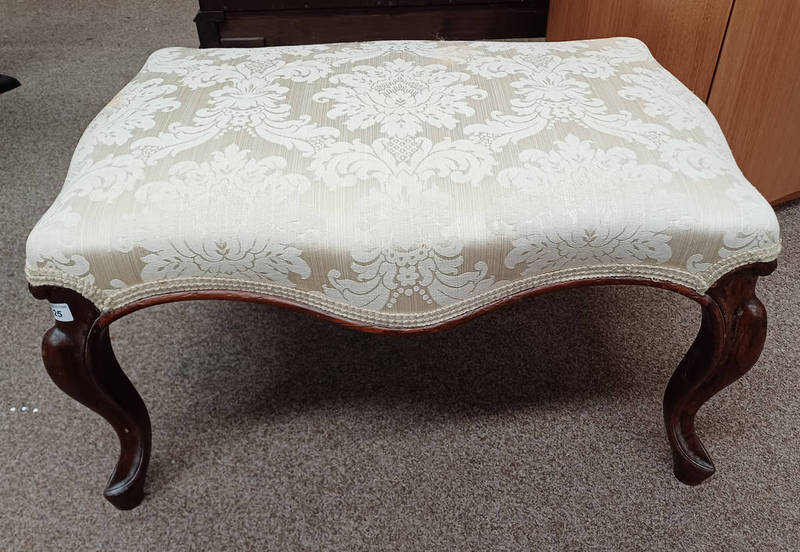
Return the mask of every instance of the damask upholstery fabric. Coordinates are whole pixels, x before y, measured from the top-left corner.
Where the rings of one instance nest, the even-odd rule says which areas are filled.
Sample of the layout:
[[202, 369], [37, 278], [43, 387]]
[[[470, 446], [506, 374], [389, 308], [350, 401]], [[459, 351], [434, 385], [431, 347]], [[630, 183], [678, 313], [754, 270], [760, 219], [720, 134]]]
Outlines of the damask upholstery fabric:
[[524, 290], [576, 279], [629, 276], [676, 283], [702, 293], [721, 275], [743, 264], [774, 259], [780, 250], [778, 223], [770, 206], [743, 177], [712, 114], [702, 102], [655, 61], [644, 44], [630, 37], [565, 43], [396, 41], [246, 49], [161, 49], [150, 56], [142, 70], [93, 120], [78, 144], [62, 191], [28, 238], [26, 272], [30, 284], [72, 287], [105, 311], [165, 292], [213, 289], [248, 291], [287, 299], [356, 321], [388, 327], [419, 327], [443, 322]]

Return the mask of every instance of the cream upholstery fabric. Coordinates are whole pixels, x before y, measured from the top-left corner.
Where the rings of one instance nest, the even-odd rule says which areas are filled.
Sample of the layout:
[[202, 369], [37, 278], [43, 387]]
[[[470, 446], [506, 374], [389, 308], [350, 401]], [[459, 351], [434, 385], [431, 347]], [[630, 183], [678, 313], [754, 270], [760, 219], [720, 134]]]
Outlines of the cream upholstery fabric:
[[169, 291], [216, 289], [251, 291], [291, 299], [353, 320], [393, 327], [423, 326], [441, 322], [525, 289], [581, 278], [634, 276], [678, 283], [703, 293], [720, 275], [744, 264], [775, 259], [779, 249], [779, 231], [773, 210], [740, 173], [716, 122], [706, 106], [655, 61], [641, 41], [619, 38], [580, 42], [550, 43], [404, 41], [248, 49], [162, 49], [150, 56], [141, 72], [96, 116], [78, 145], [62, 191], [32, 232], [27, 245], [27, 277], [33, 285], [53, 284], [74, 288], [104, 310]]

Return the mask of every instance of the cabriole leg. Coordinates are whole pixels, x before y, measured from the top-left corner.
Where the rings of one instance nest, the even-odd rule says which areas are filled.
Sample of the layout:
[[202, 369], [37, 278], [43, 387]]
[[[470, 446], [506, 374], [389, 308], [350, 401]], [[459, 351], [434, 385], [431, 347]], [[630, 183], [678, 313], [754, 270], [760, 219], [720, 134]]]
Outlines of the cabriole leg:
[[107, 327], [101, 327], [97, 322], [99, 313], [93, 304], [74, 291], [57, 287], [43, 286], [30, 288], [32, 293], [37, 298], [68, 305], [72, 320], [56, 321], [53, 327], [45, 333], [42, 346], [43, 361], [50, 377], [62, 391], [104, 417], [116, 431], [120, 442], [120, 453], [118, 461], [105, 489], [104, 496], [118, 509], [132, 509], [142, 501], [144, 485], [151, 447], [151, 432], [149, 416], [145, 404], [118, 364], [112, 350]]
[[694, 342], [667, 385], [664, 400], [664, 416], [668, 438], [672, 448], [675, 476], [685, 484], [697, 485], [715, 473], [714, 465], [695, 431], [695, 416], [700, 407], [715, 394], [745, 374], [756, 362], [762, 350], [766, 335], [766, 310], [754, 293], [758, 276], [771, 274], [777, 264], [773, 262], [750, 265], [725, 275], [710, 288], [704, 298], [701, 328]]

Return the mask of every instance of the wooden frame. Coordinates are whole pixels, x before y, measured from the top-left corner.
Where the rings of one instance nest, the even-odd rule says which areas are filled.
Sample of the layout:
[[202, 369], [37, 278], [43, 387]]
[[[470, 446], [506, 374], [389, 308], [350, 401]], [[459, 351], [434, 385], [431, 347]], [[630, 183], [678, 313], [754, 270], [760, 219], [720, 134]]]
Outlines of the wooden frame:
[[206, 291], [167, 293], [139, 301], [115, 310], [101, 312], [89, 301], [73, 290], [51, 286], [29, 287], [35, 298], [69, 305], [74, 321], [57, 321], [44, 335], [42, 353], [45, 366], [51, 378], [64, 392], [104, 417], [116, 431], [120, 442], [119, 458], [104, 492], [105, 497], [118, 509], [132, 509], [142, 501], [145, 480], [151, 449], [151, 435], [149, 415], [143, 401], [116, 361], [109, 338], [109, 327], [112, 322], [134, 311], [157, 304], [189, 300], [218, 299], [267, 303], [306, 311], [352, 328], [368, 332], [397, 334], [436, 331], [454, 326], [490, 310], [523, 298], [554, 290], [581, 286], [627, 284], [652, 286], [680, 293], [698, 302], [702, 309], [702, 321], [697, 337], [667, 385], [663, 409], [667, 435], [673, 454], [675, 476], [688, 485], [699, 484], [715, 472], [714, 465], [695, 431], [694, 420], [697, 411], [708, 399], [743, 375], [754, 365], [762, 350], [766, 334], [766, 311], [754, 293], [758, 277], [770, 274], [776, 268], [776, 261], [744, 266], [724, 275], [703, 295], [680, 285], [644, 279], [612, 278], [574, 281], [525, 291], [447, 322], [422, 328], [396, 329], [371, 326], [338, 317], [301, 304], [274, 297], [227, 291]]

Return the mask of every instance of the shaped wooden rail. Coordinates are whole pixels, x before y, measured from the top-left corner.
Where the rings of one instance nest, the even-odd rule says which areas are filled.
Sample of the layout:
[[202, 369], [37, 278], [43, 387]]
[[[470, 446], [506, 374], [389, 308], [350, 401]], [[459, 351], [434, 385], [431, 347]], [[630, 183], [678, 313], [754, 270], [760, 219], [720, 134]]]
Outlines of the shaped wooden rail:
[[758, 277], [770, 274], [777, 265], [773, 262], [747, 265], [724, 275], [703, 295], [679, 285], [643, 279], [610, 278], [569, 282], [523, 292], [439, 325], [404, 329], [376, 327], [345, 319], [291, 301], [249, 293], [222, 291], [206, 291], [171, 293], [145, 299], [116, 310], [101, 313], [93, 304], [76, 292], [65, 288], [49, 286], [30, 287], [32, 293], [36, 298], [69, 305], [73, 321], [58, 321], [44, 336], [42, 351], [45, 366], [51, 378], [64, 392], [104, 417], [116, 431], [120, 442], [120, 455], [105, 490], [105, 496], [117, 509], [135, 508], [143, 499], [144, 483], [151, 450], [151, 432], [149, 416], [143, 401], [116, 361], [110, 342], [108, 327], [113, 321], [135, 310], [162, 303], [201, 299], [221, 299], [267, 303], [303, 310], [362, 331], [386, 333], [408, 333], [440, 330], [457, 324], [515, 300], [558, 289], [594, 285], [634, 284], [664, 288], [690, 297], [702, 305], [702, 323], [697, 337], [667, 385], [664, 401], [664, 416], [668, 439], [673, 451], [674, 472], [679, 481], [695, 486], [714, 473], [715, 467], [695, 431], [694, 418], [700, 407], [716, 393], [742, 376], [754, 365], [762, 350], [766, 333], [766, 311], [754, 293]]

